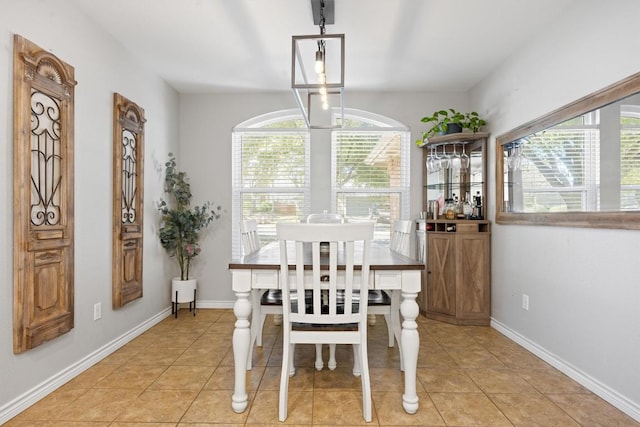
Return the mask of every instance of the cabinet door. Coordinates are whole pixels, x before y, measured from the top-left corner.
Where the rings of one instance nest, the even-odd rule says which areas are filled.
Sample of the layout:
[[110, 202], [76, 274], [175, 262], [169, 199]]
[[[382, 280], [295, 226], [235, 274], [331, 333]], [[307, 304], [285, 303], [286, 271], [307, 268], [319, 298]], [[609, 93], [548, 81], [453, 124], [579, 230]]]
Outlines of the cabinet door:
[[434, 233], [428, 235], [428, 262], [427, 279], [427, 310], [454, 316], [456, 312], [455, 261], [456, 263], [455, 250], [455, 234]]
[[459, 233], [456, 237], [456, 255], [457, 259], [456, 280], [457, 285], [456, 294], [457, 316], [462, 319], [488, 319], [490, 315], [490, 238], [490, 233]]

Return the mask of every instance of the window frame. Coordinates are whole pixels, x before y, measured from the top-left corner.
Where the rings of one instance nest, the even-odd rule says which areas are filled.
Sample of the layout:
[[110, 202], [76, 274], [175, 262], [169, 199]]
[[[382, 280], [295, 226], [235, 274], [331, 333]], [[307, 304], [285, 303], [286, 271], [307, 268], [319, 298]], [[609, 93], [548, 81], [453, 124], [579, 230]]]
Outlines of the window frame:
[[[331, 130], [331, 204], [333, 212], [338, 212], [338, 199], [340, 194], [387, 194], [391, 195], [395, 194], [399, 196], [398, 219], [405, 219], [409, 217], [410, 203], [410, 154], [411, 140], [409, 128], [401, 123], [387, 117], [366, 111], [353, 109], [345, 109], [345, 120], [364, 122], [371, 126], [347, 127]], [[358, 188], [350, 189], [338, 188], [336, 180], [337, 174], [337, 155], [336, 148], [339, 135], [347, 132], [360, 133], [370, 132], [378, 134], [385, 132], [400, 134], [400, 185], [386, 188]], [[376, 231], [376, 240], [381, 241], [378, 237], [380, 233]], [[389, 218], [391, 223], [393, 218]]]
[[[242, 256], [242, 242], [239, 224], [243, 221], [242, 202], [243, 193], [260, 191], [271, 192], [266, 189], [242, 188], [242, 171], [238, 168], [241, 164], [241, 138], [244, 133], [255, 132], [304, 132], [306, 136], [305, 154], [306, 186], [298, 191], [304, 194], [304, 209], [298, 213], [301, 221], [312, 212], [311, 181], [313, 175], [311, 169], [311, 138], [316, 134], [306, 127], [294, 128], [264, 128], [269, 125], [277, 122], [291, 120], [304, 120], [297, 109], [272, 112], [251, 118], [235, 126], [232, 131], [232, 258], [238, 258]], [[349, 127], [332, 130], [331, 139], [331, 158], [325, 166], [330, 169], [332, 174], [327, 184], [331, 187], [327, 196], [331, 201], [332, 211], [336, 211], [338, 193], [345, 191], [335, 189], [335, 158], [333, 154], [333, 132], [347, 131], [398, 132], [402, 134], [400, 163], [402, 186], [387, 189], [378, 189], [354, 190], [349, 192], [392, 194], [398, 194], [400, 202], [398, 207], [399, 219], [408, 218], [410, 209], [410, 172], [410, 156], [411, 140], [409, 128], [401, 123], [387, 117], [364, 111], [352, 109], [345, 109], [345, 117], [352, 120], [364, 121], [371, 126], [364, 127]], [[290, 186], [283, 191], [291, 192]], [[324, 162], [320, 167], [325, 167]]]
[[629, 96], [640, 93], [640, 73], [636, 73], [599, 91], [595, 92], [539, 118], [524, 124], [496, 138], [496, 209], [495, 222], [501, 224], [563, 226], [574, 227], [640, 230], [640, 211], [590, 212], [555, 212], [531, 213], [511, 212], [505, 209], [504, 202], [504, 152], [505, 146], [524, 137], [543, 130], [601, 107], [620, 101]]
[[[303, 122], [303, 118], [297, 109], [291, 109], [272, 112], [251, 118], [235, 126], [232, 131], [232, 257], [236, 258], [242, 256], [242, 242], [239, 224], [244, 220], [242, 207], [243, 193], [268, 193], [272, 194], [283, 193], [301, 193], [304, 203], [301, 215], [305, 216], [309, 214], [311, 201], [310, 144], [311, 133], [308, 128], [271, 128], [265, 127], [272, 124], [292, 120], [299, 120]], [[305, 135], [305, 166], [305, 184], [302, 188], [286, 187], [275, 189], [250, 188], [242, 186], [242, 172], [239, 168], [242, 162], [241, 155], [242, 136], [251, 132], [260, 133], [276, 133], [287, 134], [296, 133]]]

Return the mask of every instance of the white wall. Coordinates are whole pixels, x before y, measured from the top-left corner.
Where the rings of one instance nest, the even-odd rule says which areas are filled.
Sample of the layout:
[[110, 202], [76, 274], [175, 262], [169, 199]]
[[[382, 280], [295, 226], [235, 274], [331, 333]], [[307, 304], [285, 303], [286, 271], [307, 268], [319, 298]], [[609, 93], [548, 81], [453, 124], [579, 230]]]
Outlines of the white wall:
[[[163, 165], [167, 152], [178, 149], [178, 95], [152, 72], [144, 69], [124, 49], [109, 38], [75, 9], [72, 2], [61, 0], [0, 0], [0, 150], [0, 202], [3, 206], [0, 218], [0, 352], [0, 424], [4, 410], [16, 402], [17, 398], [113, 340], [167, 309], [169, 304], [170, 275], [163, 262], [150, 262], [166, 257], [156, 238], [158, 218], [154, 207], [162, 193]], [[12, 313], [13, 309], [13, 217], [12, 213], [13, 157], [13, 33], [20, 34], [75, 67], [75, 165], [75, 328], [63, 336], [20, 355], [13, 355]], [[140, 105], [146, 113], [144, 283], [144, 298], [114, 312], [111, 307], [112, 127], [113, 94], [115, 90]], [[102, 302], [102, 319], [93, 321], [93, 304]]]
[[[231, 232], [238, 232], [238, 225], [231, 223], [231, 138], [232, 128], [250, 118], [274, 111], [297, 108], [292, 91], [283, 93], [192, 95], [181, 95], [181, 116], [179, 161], [191, 179], [195, 202], [199, 204], [206, 200], [221, 204], [227, 212], [219, 223], [209, 230], [202, 242], [202, 255], [197, 258], [192, 268], [198, 280], [199, 300], [210, 307], [227, 306], [236, 300], [231, 288], [230, 274], [227, 267], [231, 257]], [[420, 211], [425, 209], [421, 207], [422, 187], [422, 152], [414, 144], [415, 139], [420, 138], [427, 126], [420, 122], [421, 118], [443, 107], [467, 111], [466, 95], [457, 93], [420, 93], [376, 92], [358, 93], [350, 92], [347, 87], [345, 91], [345, 107], [368, 111], [392, 118], [410, 127], [412, 133], [411, 146], [411, 218], [417, 218]], [[325, 130], [313, 130], [312, 135], [312, 170], [313, 184], [312, 209], [319, 211], [330, 208], [330, 198], [318, 196], [318, 190], [330, 191], [329, 171], [330, 167], [330, 133]], [[318, 165], [325, 165], [323, 170]]]
[[[563, 365], [602, 395], [640, 420], [640, 232], [634, 231], [507, 225], [494, 224], [492, 240], [492, 316], [496, 324]], [[495, 137], [511, 129], [639, 71], [640, 36], [637, 19], [640, 14], [640, 2], [633, 0], [606, 1], [590, 0], [579, 2], [580, 6], [549, 27], [540, 29], [540, 37], [524, 47], [473, 91], [471, 106], [488, 117], [492, 139], [489, 170], [495, 170]], [[521, 310], [521, 297], [524, 292], [530, 296], [530, 311]], [[495, 202], [495, 176], [490, 176], [490, 200]], [[495, 207], [491, 205], [488, 213], [495, 219]]]
[[[200, 299], [226, 304], [234, 300], [227, 265], [230, 257], [231, 225], [231, 129], [235, 125], [258, 114], [295, 107], [292, 93], [199, 95], [179, 96], [73, 8], [72, 3], [62, 0], [0, 0], [0, 68], [6, 71], [0, 79], [0, 201], [5, 205], [0, 223], [0, 413], [27, 392], [169, 306], [169, 278], [178, 271], [173, 264], [156, 260], [167, 260], [156, 239], [158, 218], [153, 206], [162, 195], [163, 163], [171, 150], [191, 177], [196, 201], [211, 200], [229, 211], [221, 221], [209, 230], [203, 244], [203, 253], [194, 266], [200, 285]], [[640, 285], [640, 233], [632, 231], [598, 230], [517, 226], [492, 226], [492, 276], [493, 320], [499, 326], [575, 370], [622, 404], [629, 413], [640, 414]], [[75, 329], [66, 335], [19, 356], [12, 353], [12, 118], [12, 35], [17, 32], [59, 56], [76, 68], [76, 201]], [[413, 141], [424, 128], [418, 119], [438, 108], [473, 109], [488, 117], [493, 137], [637, 71], [640, 46], [636, 20], [640, 13], [640, 3], [635, 0], [583, 0], [573, 16], [540, 31], [541, 37], [525, 47], [472, 92], [471, 102], [465, 94], [397, 93], [346, 93], [346, 106], [389, 116], [411, 127]], [[115, 90], [146, 108], [146, 129], [144, 298], [116, 311], [111, 310], [111, 212], [112, 94]], [[412, 217], [420, 211], [422, 162], [420, 150], [411, 145]], [[527, 313], [519, 308], [523, 291], [531, 296], [531, 308]], [[103, 319], [92, 321], [92, 305], [102, 301]], [[495, 178], [489, 173], [489, 202], [495, 201]], [[494, 151], [492, 146], [489, 157], [492, 171]], [[172, 118], [180, 113], [180, 125]]]

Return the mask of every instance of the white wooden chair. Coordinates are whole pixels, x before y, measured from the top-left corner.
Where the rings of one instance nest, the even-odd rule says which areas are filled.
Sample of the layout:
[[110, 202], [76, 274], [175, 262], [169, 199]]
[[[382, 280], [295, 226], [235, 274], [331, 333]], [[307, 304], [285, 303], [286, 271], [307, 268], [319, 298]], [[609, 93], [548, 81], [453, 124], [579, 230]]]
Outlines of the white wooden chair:
[[[401, 331], [401, 326], [399, 313], [400, 293], [396, 291], [369, 290], [368, 295], [369, 326], [374, 326], [376, 322], [376, 315], [383, 315], [388, 329], [388, 347], [393, 347], [397, 341], [400, 354], [400, 369], [404, 370], [400, 341]], [[409, 256], [410, 246], [410, 234], [413, 223], [409, 220], [393, 220], [391, 231], [390, 250], [405, 256]], [[312, 214], [307, 217], [307, 223], [342, 223], [346, 221], [340, 214], [330, 213], [326, 210], [321, 214]], [[336, 352], [335, 344], [329, 344], [329, 358], [327, 366], [331, 371], [337, 367]], [[317, 344], [315, 365], [317, 370], [322, 370], [324, 366], [322, 355], [322, 344]]]
[[261, 246], [260, 239], [257, 229], [257, 221], [253, 220], [243, 220], [240, 225], [242, 239], [243, 253], [245, 256], [253, 253], [259, 250]]
[[[345, 223], [345, 219], [342, 215], [335, 213], [329, 213], [327, 209], [321, 213], [309, 214], [305, 222], [310, 223]], [[316, 359], [315, 366], [317, 370], [322, 370], [324, 366], [322, 355], [322, 344], [316, 344]], [[335, 356], [336, 347], [333, 343], [330, 347], [328, 366], [332, 370], [336, 369], [337, 364]], [[327, 250], [326, 242], [322, 242], [321, 247], [323, 252]]]
[[[250, 370], [251, 366], [253, 345], [262, 346], [262, 333], [267, 314], [272, 314], [278, 316], [282, 316], [282, 301], [280, 291], [274, 291], [252, 290], [252, 311], [251, 336], [251, 344], [248, 362], [248, 367]], [[257, 228], [257, 221], [253, 220], [245, 220], [240, 223], [243, 251], [244, 256], [248, 256], [260, 250], [261, 244]], [[278, 325], [281, 319], [275, 319]]]
[[[262, 290], [258, 289], [252, 291], [252, 311], [251, 334], [251, 344], [246, 368], [251, 369], [254, 342], [256, 346], [262, 346], [262, 334], [267, 315], [273, 315], [275, 324], [280, 325], [282, 321], [282, 297], [281, 290]], [[260, 239], [257, 229], [257, 222], [254, 220], [246, 220], [240, 223], [244, 256], [250, 255], [260, 250], [261, 246]], [[316, 359], [320, 361], [320, 371], [323, 366], [321, 352], [321, 347], [319, 347]]]
[[[371, 290], [369, 293], [369, 325], [375, 324], [375, 318], [372, 323], [371, 316], [380, 314], [384, 316], [388, 331], [389, 347], [394, 347], [394, 341], [398, 343], [398, 347], [400, 359], [400, 369], [404, 370], [402, 350], [400, 343], [401, 331], [401, 325], [399, 312], [400, 304], [400, 291], [395, 290], [393, 291]], [[395, 253], [408, 257], [410, 256], [410, 237], [412, 226], [412, 220], [393, 220], [391, 229], [390, 250]]]
[[394, 220], [392, 224], [390, 245], [390, 249], [395, 252], [407, 257], [410, 257], [410, 241], [412, 226], [412, 220]]
[[[347, 224], [325, 224], [278, 223], [277, 234], [280, 246], [280, 280], [283, 298], [283, 351], [279, 401], [279, 421], [286, 421], [287, 409], [289, 376], [296, 374], [293, 363], [296, 344], [352, 344], [354, 353], [354, 373], [359, 372], [362, 385], [363, 417], [368, 423], [372, 418], [371, 394], [367, 347], [367, 298], [359, 298], [360, 293], [368, 293], [370, 244], [373, 237], [373, 223]], [[300, 298], [292, 298], [296, 295], [305, 295], [305, 287], [313, 289], [312, 304], [299, 304]], [[344, 277], [338, 277], [337, 261], [339, 251], [343, 252], [344, 266]], [[310, 249], [305, 244], [311, 246], [312, 268], [305, 271], [304, 253]], [[320, 241], [329, 242], [329, 254], [321, 254]], [[355, 242], [362, 243], [362, 251], [356, 255]], [[342, 300], [338, 296], [338, 288], [344, 290]], [[294, 247], [287, 248], [287, 242], [294, 242]], [[357, 271], [354, 266], [362, 266]], [[325, 265], [321, 267], [321, 258]]]

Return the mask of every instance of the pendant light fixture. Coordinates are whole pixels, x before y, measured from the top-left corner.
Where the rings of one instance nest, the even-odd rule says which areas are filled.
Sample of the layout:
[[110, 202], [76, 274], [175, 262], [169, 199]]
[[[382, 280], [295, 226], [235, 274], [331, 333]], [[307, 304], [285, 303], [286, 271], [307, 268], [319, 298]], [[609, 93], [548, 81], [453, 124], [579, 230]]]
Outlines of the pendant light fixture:
[[344, 47], [345, 41], [344, 34], [326, 34], [325, 25], [334, 24], [334, 0], [311, 0], [314, 25], [319, 25], [320, 33], [316, 35], [292, 36], [292, 65], [291, 84], [295, 99], [309, 128], [328, 129], [342, 127], [344, 122]]

